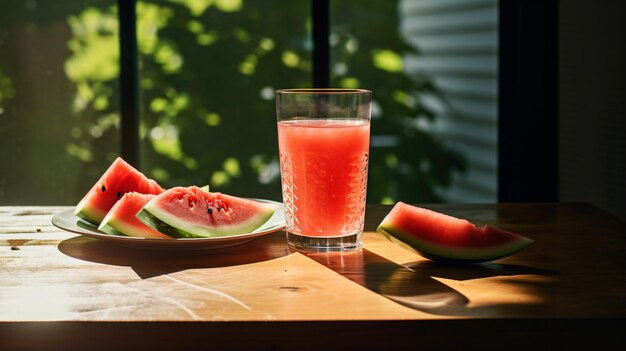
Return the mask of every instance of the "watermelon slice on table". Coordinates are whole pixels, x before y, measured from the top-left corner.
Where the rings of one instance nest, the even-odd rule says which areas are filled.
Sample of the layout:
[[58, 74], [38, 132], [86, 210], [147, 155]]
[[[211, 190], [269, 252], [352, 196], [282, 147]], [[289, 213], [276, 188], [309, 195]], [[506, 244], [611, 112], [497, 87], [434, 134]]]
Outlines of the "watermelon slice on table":
[[97, 226], [101, 223], [107, 213], [120, 198], [127, 192], [137, 192], [147, 194], [160, 194], [165, 190], [155, 181], [148, 178], [122, 159], [118, 157], [109, 167], [89, 191], [76, 206], [74, 212], [77, 216]]
[[151, 238], [156, 239], [172, 239], [171, 237], [157, 231], [147, 226], [136, 217], [136, 214], [141, 211], [144, 205], [156, 195], [152, 194], [142, 194], [135, 192], [130, 192], [123, 195], [123, 197], [111, 208], [102, 221], [98, 229], [108, 234], [135, 237]]
[[398, 242], [403, 246], [417, 252], [427, 258], [438, 261], [467, 262], [482, 262], [491, 261], [511, 255], [522, 250], [534, 242], [533, 240], [521, 235], [493, 227], [489, 225], [478, 227], [466, 220], [444, 214], [427, 209], [398, 202], [380, 224], [377, 231], [393, 241]]
[[277, 205], [228, 195], [215, 192], [208, 192], [195, 186], [171, 188], [150, 200], [137, 215], [142, 222], [155, 230], [176, 238], [195, 238], [220, 237], [248, 233], [253, 231], [269, 220], [277, 209]]

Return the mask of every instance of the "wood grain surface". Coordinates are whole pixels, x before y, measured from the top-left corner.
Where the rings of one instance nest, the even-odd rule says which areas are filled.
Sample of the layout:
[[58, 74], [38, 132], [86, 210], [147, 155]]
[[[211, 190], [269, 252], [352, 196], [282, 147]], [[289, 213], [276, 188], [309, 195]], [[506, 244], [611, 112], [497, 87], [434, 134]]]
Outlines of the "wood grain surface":
[[[535, 243], [524, 251], [494, 262], [471, 265], [438, 264], [397, 246], [374, 231], [391, 206], [368, 205], [363, 249], [351, 253], [315, 254], [289, 251], [282, 230], [239, 246], [213, 250], [183, 251], [162, 251], [131, 249], [63, 231], [51, 225], [52, 215], [68, 207], [0, 207], [0, 350], [28, 349], [64, 349], [105, 348], [147, 344], [152, 349], [168, 349], [174, 345], [189, 348], [205, 346], [287, 349], [291, 346], [300, 349], [362, 345], [388, 347], [389, 338], [398, 339], [396, 346], [448, 345], [455, 341], [441, 336], [451, 329], [468, 338], [486, 328], [502, 337], [514, 338], [519, 330], [543, 339], [580, 345], [594, 340], [624, 341], [617, 326], [626, 318], [626, 224], [588, 204], [502, 204], [494, 205], [423, 205], [435, 210], [467, 219], [477, 224], [490, 223], [535, 239]], [[482, 345], [481, 338], [466, 340], [464, 345]]]

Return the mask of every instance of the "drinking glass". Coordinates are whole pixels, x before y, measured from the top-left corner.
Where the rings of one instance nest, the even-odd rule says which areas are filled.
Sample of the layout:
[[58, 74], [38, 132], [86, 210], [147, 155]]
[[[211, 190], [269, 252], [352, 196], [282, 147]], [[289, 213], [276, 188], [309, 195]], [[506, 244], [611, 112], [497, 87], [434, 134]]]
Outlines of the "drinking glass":
[[372, 91], [358, 89], [284, 89], [276, 91], [276, 101], [282, 193], [286, 211], [286, 224], [287, 242], [291, 248], [304, 251], [347, 251], [361, 247], [365, 212], [368, 165]]

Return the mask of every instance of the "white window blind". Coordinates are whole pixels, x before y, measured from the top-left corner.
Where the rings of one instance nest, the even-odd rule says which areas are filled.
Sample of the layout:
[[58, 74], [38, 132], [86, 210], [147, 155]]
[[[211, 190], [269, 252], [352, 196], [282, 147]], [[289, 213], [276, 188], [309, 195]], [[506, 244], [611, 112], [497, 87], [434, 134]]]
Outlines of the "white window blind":
[[421, 101], [437, 113], [436, 121], [430, 130], [440, 135], [447, 144], [465, 156], [468, 166], [466, 174], [457, 176], [451, 188], [443, 190], [442, 194], [448, 202], [497, 202], [497, 159], [498, 141], [497, 137], [498, 105], [498, 0], [400, 0], [400, 30], [407, 40], [418, 48], [419, 53], [405, 57], [405, 68], [408, 73], [421, 73], [431, 78], [437, 88], [445, 97], [445, 101], [432, 97], [423, 97]]

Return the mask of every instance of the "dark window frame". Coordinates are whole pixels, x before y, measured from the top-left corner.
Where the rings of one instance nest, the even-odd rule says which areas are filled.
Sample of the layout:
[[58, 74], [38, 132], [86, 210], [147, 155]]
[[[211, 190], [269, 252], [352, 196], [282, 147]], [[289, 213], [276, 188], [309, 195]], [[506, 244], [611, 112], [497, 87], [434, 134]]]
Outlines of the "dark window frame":
[[118, 8], [120, 39], [120, 102], [121, 136], [121, 153], [123, 158], [132, 165], [139, 167], [139, 134], [140, 112], [139, 106], [140, 100], [138, 80], [139, 80], [136, 26], [136, 0], [118, 0]]
[[499, 2], [500, 29], [499, 36], [499, 102], [498, 121], [499, 125], [498, 140], [498, 202], [557, 202], [559, 197], [558, 190], [559, 165], [558, 160], [558, 0], [540, 1], [508, 0]]

